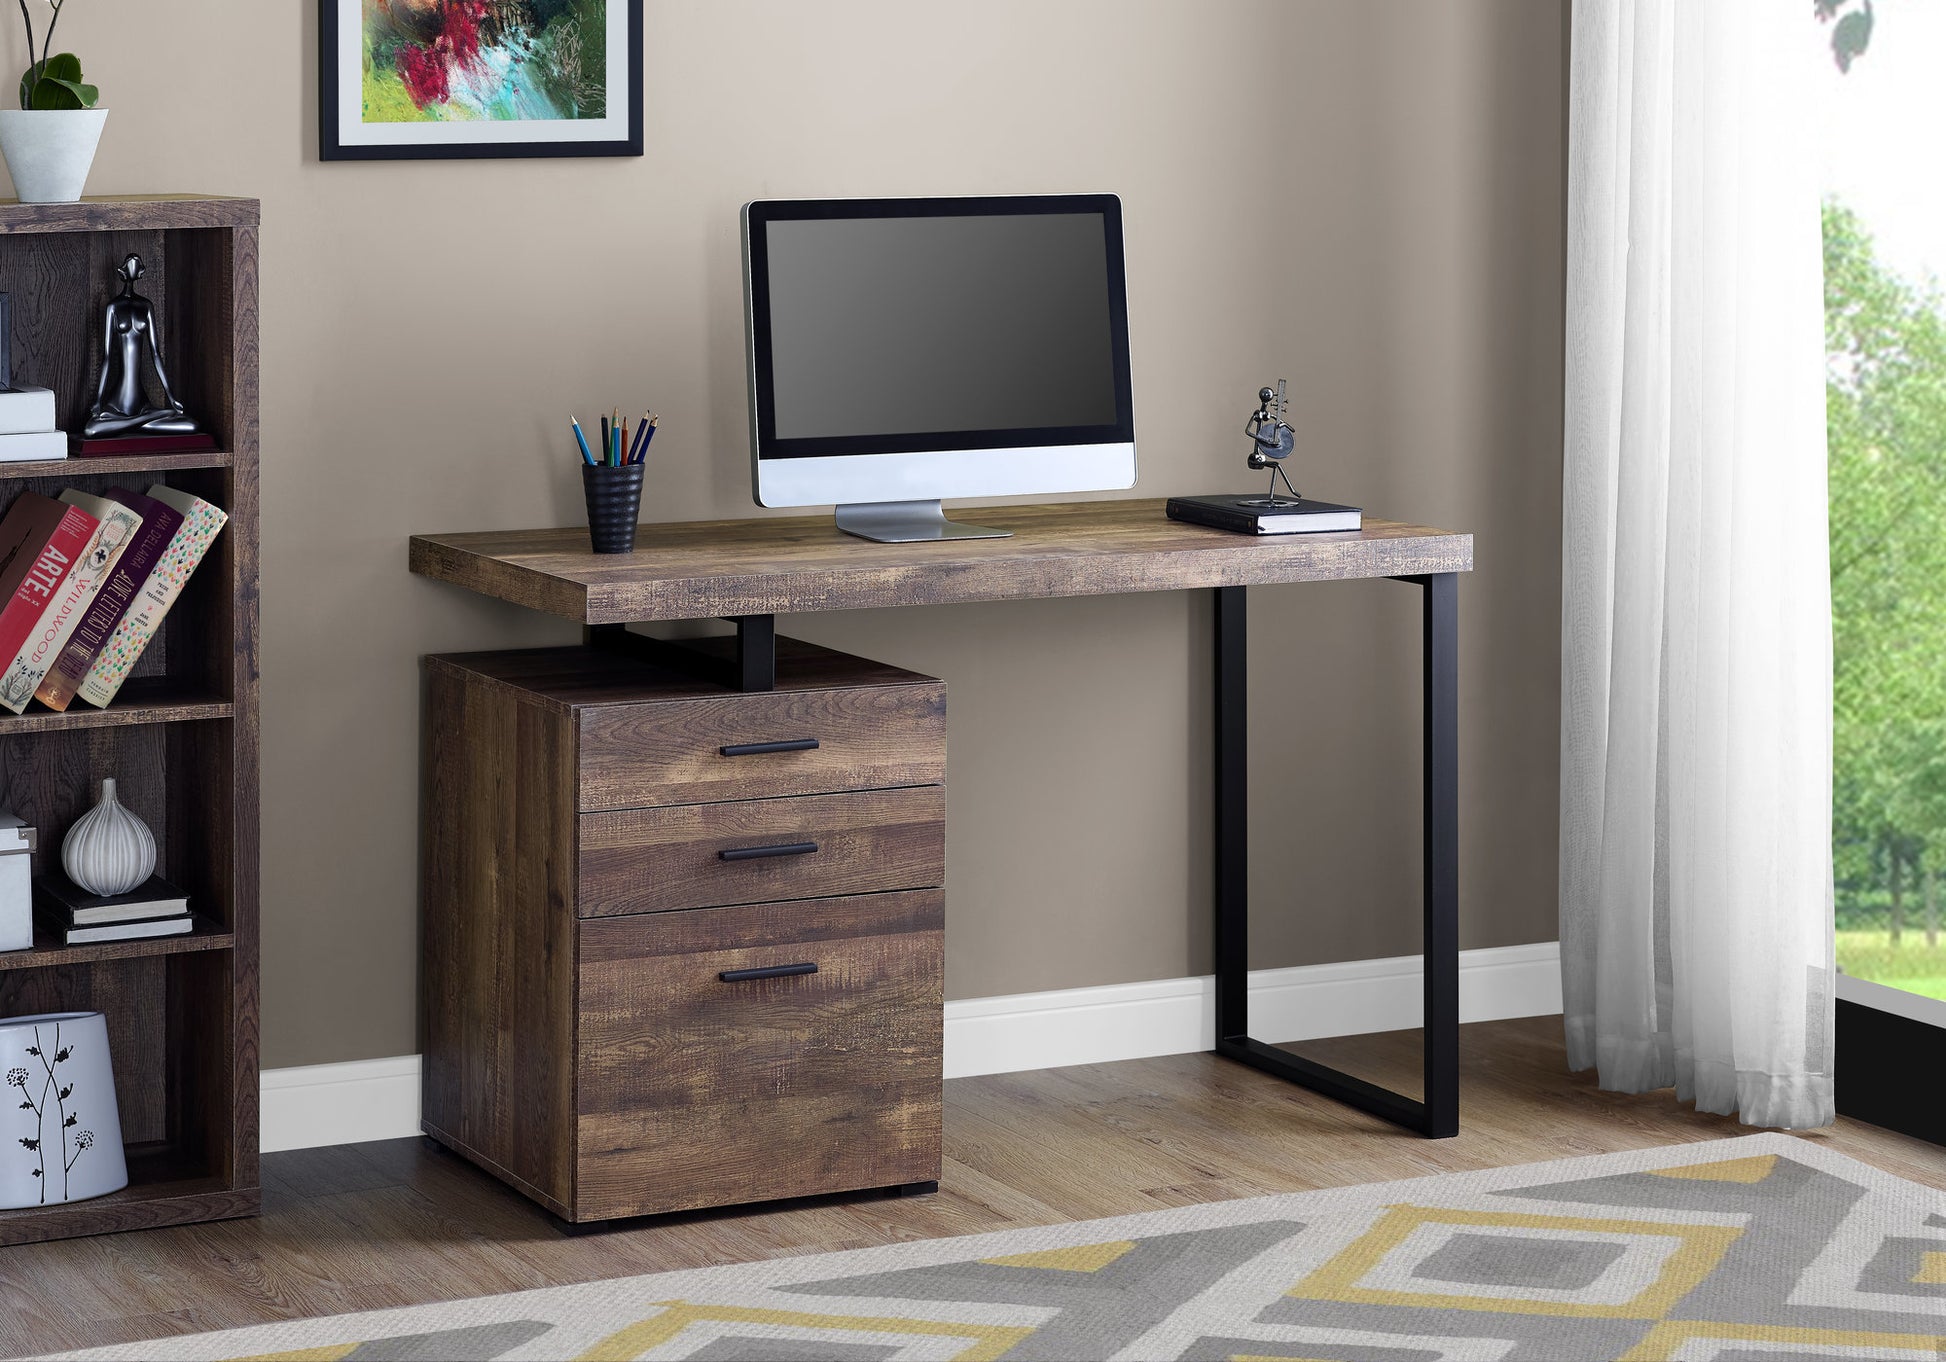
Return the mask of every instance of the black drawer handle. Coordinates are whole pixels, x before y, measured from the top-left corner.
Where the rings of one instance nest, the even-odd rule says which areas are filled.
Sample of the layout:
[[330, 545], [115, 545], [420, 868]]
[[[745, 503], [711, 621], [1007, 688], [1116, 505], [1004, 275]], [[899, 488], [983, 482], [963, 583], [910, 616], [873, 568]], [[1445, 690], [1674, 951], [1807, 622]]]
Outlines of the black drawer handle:
[[720, 972], [719, 979], [724, 982], [737, 982], [813, 974], [818, 972], [818, 965], [813, 962], [802, 962], [784, 965], [724, 971]]
[[790, 740], [724, 745], [719, 748], [720, 754], [727, 757], [801, 751], [818, 749], [820, 745], [818, 738], [803, 738]]
[[817, 842], [797, 842], [790, 843], [720, 850], [718, 856], [722, 861], [732, 862], [817, 853], [819, 849]]

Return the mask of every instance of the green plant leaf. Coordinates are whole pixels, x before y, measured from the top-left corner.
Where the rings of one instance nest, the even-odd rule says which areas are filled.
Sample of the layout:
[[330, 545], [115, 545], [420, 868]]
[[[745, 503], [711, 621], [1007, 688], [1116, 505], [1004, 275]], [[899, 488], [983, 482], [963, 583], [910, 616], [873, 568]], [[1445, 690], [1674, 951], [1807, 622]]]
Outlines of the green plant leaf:
[[97, 88], [90, 85], [80, 85], [64, 80], [44, 76], [33, 86], [32, 108], [39, 110], [77, 110], [92, 107], [98, 96]]
[[94, 107], [99, 95], [98, 87], [82, 83], [82, 72], [78, 58], [72, 53], [61, 53], [48, 58], [45, 63], [35, 63], [22, 75], [20, 100], [21, 108], [68, 110]]

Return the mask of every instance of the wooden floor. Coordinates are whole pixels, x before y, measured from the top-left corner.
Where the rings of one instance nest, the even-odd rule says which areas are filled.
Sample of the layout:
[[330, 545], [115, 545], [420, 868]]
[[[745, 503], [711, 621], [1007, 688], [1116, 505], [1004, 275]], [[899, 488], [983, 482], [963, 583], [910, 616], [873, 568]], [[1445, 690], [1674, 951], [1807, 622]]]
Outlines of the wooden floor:
[[[414, 1139], [271, 1155], [264, 1158], [265, 1214], [258, 1219], [0, 1250], [0, 1354], [12, 1356], [315, 1315], [396, 1306], [640, 1273], [1082, 1219], [1195, 1203], [1749, 1134], [1749, 1130], [1680, 1108], [1669, 1094], [1618, 1097], [1564, 1072], [1558, 1017], [1464, 1027], [1463, 1134], [1449, 1141], [1424, 1141], [1228, 1061], [1202, 1054], [948, 1082], [945, 1174], [936, 1197], [819, 1200], [639, 1222], [625, 1228], [568, 1237], [539, 1209], [459, 1160]], [[1846, 1120], [1806, 1138], [1905, 1177], [1946, 1189], [1946, 1150]], [[1302, 1051], [1403, 1090], [1417, 1079], [1417, 1032], [1307, 1044]]]

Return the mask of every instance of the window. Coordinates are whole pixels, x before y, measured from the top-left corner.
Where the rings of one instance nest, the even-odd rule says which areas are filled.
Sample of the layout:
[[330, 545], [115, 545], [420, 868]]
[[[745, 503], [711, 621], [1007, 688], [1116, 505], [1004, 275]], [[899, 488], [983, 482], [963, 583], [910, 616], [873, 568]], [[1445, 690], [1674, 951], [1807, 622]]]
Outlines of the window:
[[1837, 960], [1843, 974], [1946, 1003], [1946, 671], [1946, 292], [1946, 176], [1938, 172], [1938, 135], [1946, 123], [1946, 6], [1931, 0], [1816, 0], [1829, 46], [1824, 225], [1831, 570], [1834, 620], [1834, 824]]

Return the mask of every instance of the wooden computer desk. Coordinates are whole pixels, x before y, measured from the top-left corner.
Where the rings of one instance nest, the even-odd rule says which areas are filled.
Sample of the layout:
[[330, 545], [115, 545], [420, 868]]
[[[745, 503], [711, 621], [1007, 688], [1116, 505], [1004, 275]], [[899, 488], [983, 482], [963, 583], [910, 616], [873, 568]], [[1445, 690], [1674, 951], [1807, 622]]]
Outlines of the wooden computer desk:
[[[1183, 590], [1215, 592], [1215, 955], [1217, 1052], [1435, 1138], [1458, 1130], [1457, 749], [1457, 574], [1472, 570], [1471, 535], [1368, 519], [1360, 532], [1251, 538], [1167, 520], [1160, 499], [980, 509], [980, 523], [1013, 530], [1012, 538], [889, 545], [847, 537], [825, 516], [644, 525], [631, 555], [595, 556], [583, 528], [421, 535], [410, 541], [413, 572], [582, 623], [600, 654], [636, 654], [701, 675], [686, 697], [792, 690], [798, 683], [779, 685], [775, 616], [829, 610]], [[1423, 757], [1425, 1098], [1417, 1102], [1250, 1037], [1247, 1012], [1246, 589], [1255, 585], [1389, 577], [1419, 586], [1423, 602]], [[712, 652], [630, 634], [626, 624], [712, 618], [733, 620], [737, 639]], [[543, 703], [565, 708], [627, 698], [610, 673], [577, 691], [557, 676], [541, 686]], [[861, 674], [854, 683], [894, 695], [886, 675]], [[901, 673], [908, 698], [924, 679]], [[676, 1206], [635, 1201], [630, 1213]], [[795, 761], [833, 761], [831, 748]], [[541, 1197], [574, 1220], [577, 1208]], [[442, 977], [438, 987], [449, 994], [460, 984]], [[900, 1172], [884, 1181], [924, 1182]], [[483, 1163], [495, 1163], [493, 1152], [473, 1150]]]

